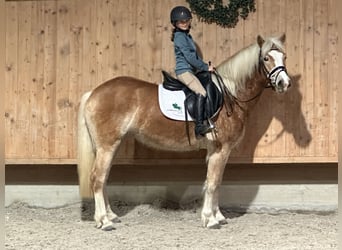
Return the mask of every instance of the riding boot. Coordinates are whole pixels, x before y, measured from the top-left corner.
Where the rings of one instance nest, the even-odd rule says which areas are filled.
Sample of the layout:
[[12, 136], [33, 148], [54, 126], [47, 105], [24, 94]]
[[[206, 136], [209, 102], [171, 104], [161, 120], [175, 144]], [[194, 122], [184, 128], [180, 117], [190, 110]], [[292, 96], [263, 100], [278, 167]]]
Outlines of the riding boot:
[[198, 94], [196, 99], [195, 110], [197, 117], [196, 121], [195, 122], [195, 133], [196, 137], [203, 136], [212, 130], [212, 127], [203, 123], [204, 119], [204, 106], [206, 97], [200, 94]]

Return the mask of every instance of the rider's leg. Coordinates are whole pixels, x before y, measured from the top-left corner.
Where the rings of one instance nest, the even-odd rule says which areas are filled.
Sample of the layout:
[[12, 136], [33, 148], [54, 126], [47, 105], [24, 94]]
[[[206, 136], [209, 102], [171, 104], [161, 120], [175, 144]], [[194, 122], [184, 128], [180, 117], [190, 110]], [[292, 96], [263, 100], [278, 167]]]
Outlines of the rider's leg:
[[197, 94], [196, 99], [194, 110], [196, 112], [196, 116], [197, 118], [195, 122], [196, 124], [195, 129], [195, 133], [196, 137], [203, 136], [212, 130], [212, 127], [203, 123], [204, 119], [204, 108], [206, 96], [206, 92], [202, 85], [196, 76], [189, 72], [185, 72], [177, 76], [177, 78], [181, 81], [190, 89]]
[[197, 117], [195, 127], [195, 133], [196, 137], [203, 136], [207, 133], [211, 131], [212, 127], [211, 129], [210, 125], [206, 124], [203, 123], [204, 119], [204, 111], [205, 99], [207, 98], [200, 94], [198, 94], [196, 98], [195, 111], [197, 115]]
[[190, 72], [185, 72], [177, 76], [177, 78], [182, 82], [190, 89], [197, 94], [200, 94], [205, 97], [206, 95], [206, 91], [196, 76]]

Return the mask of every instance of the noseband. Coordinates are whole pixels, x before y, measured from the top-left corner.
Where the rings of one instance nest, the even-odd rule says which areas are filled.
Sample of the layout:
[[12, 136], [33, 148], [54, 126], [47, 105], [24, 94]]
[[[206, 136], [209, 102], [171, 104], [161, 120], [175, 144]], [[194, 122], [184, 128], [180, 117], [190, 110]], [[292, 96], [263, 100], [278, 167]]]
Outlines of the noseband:
[[286, 69], [285, 66], [276, 66], [278, 67], [274, 67], [269, 73], [264, 72], [268, 75], [266, 75], [269, 81], [267, 85], [266, 84], [266, 88], [270, 88], [270, 87], [274, 88], [276, 87], [277, 79], [280, 73], [283, 71], [286, 73]]

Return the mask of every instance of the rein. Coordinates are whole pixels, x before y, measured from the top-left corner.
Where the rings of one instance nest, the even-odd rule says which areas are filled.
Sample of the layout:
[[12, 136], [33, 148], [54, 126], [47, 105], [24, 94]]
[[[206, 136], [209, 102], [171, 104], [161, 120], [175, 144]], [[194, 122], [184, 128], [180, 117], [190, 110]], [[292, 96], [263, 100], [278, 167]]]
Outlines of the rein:
[[[258, 94], [251, 98], [247, 100], [241, 100], [230, 93], [226, 86], [225, 87], [224, 82], [220, 74], [215, 70], [212, 73], [214, 74], [218, 82], [218, 84], [222, 93], [224, 94], [224, 102], [223, 102], [226, 108], [226, 113], [228, 117], [232, 115], [233, 111], [233, 107], [235, 103], [236, 104], [242, 109], [243, 109], [239, 103], [247, 103], [251, 101], [252, 101], [260, 96], [264, 90], [265, 89], [261, 89]], [[264, 87], [266, 88], [273, 87], [269, 84], [271, 83], [269, 81], [268, 84]]]
[[222, 94], [223, 94], [223, 104], [224, 104], [226, 109], [226, 113], [228, 117], [232, 115], [233, 111], [233, 107], [236, 102], [237, 98], [231, 94], [227, 88], [224, 84], [224, 82], [220, 74], [214, 68], [214, 71], [212, 73], [216, 78], [218, 82], [218, 84]]

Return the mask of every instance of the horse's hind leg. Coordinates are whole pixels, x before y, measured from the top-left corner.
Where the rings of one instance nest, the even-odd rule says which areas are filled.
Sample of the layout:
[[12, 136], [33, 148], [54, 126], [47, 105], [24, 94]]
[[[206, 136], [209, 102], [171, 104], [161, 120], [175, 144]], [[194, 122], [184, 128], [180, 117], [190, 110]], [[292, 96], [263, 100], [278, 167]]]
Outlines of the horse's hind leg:
[[209, 228], [219, 228], [220, 224], [226, 223], [225, 217], [222, 214], [219, 208], [219, 188], [221, 184], [225, 167], [229, 156], [230, 151], [228, 145], [224, 145], [218, 148], [208, 149], [208, 153], [207, 164], [208, 164], [207, 171], [207, 177], [204, 190], [205, 190], [203, 207], [201, 217], [202, 215], [203, 226]]
[[114, 223], [110, 220], [113, 218], [108, 218], [108, 211], [114, 214], [111, 210], [109, 206], [108, 199], [104, 192], [105, 184], [107, 180], [110, 170], [114, 153], [113, 148], [107, 149], [99, 148], [96, 153], [96, 158], [94, 164], [93, 170], [91, 174], [91, 180], [92, 188], [94, 193], [95, 205], [95, 213], [94, 217], [96, 224], [97, 228], [100, 228], [104, 230], [110, 230], [114, 228]]

